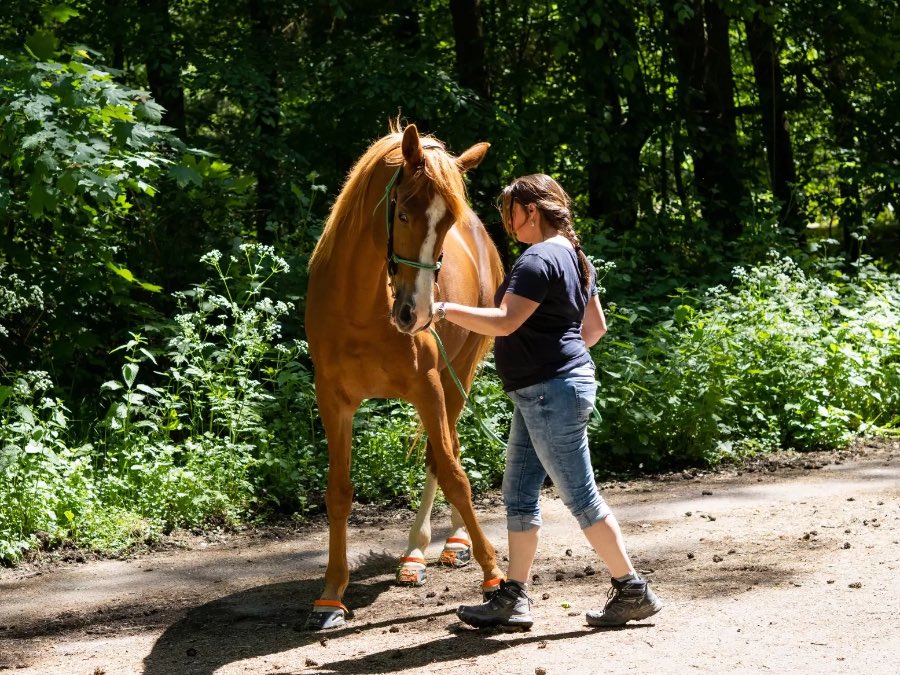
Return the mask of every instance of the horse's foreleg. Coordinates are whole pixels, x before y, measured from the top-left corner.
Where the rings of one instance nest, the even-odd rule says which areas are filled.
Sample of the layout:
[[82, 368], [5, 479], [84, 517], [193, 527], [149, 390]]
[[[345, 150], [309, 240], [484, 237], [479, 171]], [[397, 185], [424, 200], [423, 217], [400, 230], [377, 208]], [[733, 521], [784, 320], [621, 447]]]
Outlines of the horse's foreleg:
[[443, 404], [436, 405], [435, 397], [442, 403], [442, 395], [428, 397], [428, 403], [416, 403], [419, 414], [430, 440], [434, 467], [438, 482], [446, 498], [457, 510], [471, 538], [474, 556], [482, 569], [485, 581], [502, 578], [502, 574], [497, 566], [495, 549], [486, 537], [477, 519], [472, 502], [471, 486], [457, 459], [446, 409]]
[[[471, 539], [465, 527], [465, 523], [457, 507], [451, 503], [451, 529], [438, 561], [440, 565], [451, 567], [465, 567], [471, 560]], [[460, 396], [455, 397], [445, 393], [447, 417], [451, 435], [454, 459], [458, 462], [460, 461], [460, 443], [456, 423], [461, 412], [463, 402]], [[446, 381], [444, 391], [448, 392]]]
[[[451, 504], [451, 531], [440, 559], [441, 564], [457, 567], [468, 563], [471, 544], [471, 540], [465, 528], [463, 517], [455, 505]], [[458, 463], [460, 459], [460, 444], [457, 424], [466, 402], [449, 370], [445, 369], [440, 374], [445, 397], [445, 407], [453, 445], [453, 452]], [[479, 343], [474, 341], [455, 360], [454, 366], [467, 392], [470, 390], [480, 358]]]
[[314, 610], [307, 622], [310, 627], [316, 629], [340, 626], [349, 611], [340, 602], [349, 582], [349, 568], [347, 556], [347, 528], [352, 502], [353, 491], [350, 479], [352, 419], [355, 407], [317, 385], [317, 396], [319, 412], [327, 437], [329, 453], [329, 470], [326, 497], [326, 503], [329, 526], [329, 552], [324, 589], [320, 599], [314, 602]]

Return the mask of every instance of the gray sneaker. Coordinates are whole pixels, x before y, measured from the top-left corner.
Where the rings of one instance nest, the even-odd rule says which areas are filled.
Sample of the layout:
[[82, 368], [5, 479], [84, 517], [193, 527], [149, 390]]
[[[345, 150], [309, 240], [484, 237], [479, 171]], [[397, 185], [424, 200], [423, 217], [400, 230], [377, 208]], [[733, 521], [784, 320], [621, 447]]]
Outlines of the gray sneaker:
[[631, 620], [640, 620], [648, 618], [659, 612], [663, 607], [663, 603], [650, 588], [648, 582], [638, 579], [622, 582], [612, 579], [612, 587], [608, 594], [608, 600], [603, 610], [589, 610], [586, 614], [587, 623], [591, 626], [598, 627], [609, 627], [622, 626]]
[[464, 623], [479, 628], [503, 626], [529, 629], [533, 623], [530, 611], [531, 605], [531, 600], [521, 585], [514, 581], [502, 581], [499, 588], [488, 601], [482, 604], [470, 606], [460, 606], [457, 610], [457, 615]]

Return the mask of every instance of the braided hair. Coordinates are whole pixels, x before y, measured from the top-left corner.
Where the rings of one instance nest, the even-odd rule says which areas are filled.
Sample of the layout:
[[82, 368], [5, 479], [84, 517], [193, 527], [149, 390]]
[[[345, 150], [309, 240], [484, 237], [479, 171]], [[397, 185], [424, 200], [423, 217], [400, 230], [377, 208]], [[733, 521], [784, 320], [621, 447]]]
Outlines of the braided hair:
[[580, 245], [580, 240], [572, 225], [571, 200], [560, 184], [548, 175], [542, 174], [533, 174], [518, 178], [502, 190], [500, 201], [500, 209], [503, 225], [508, 234], [515, 236], [511, 226], [513, 204], [518, 203], [523, 206], [534, 205], [540, 212], [545, 222], [552, 226], [571, 243], [577, 255], [581, 281], [585, 291], [589, 291], [591, 281], [589, 263]]

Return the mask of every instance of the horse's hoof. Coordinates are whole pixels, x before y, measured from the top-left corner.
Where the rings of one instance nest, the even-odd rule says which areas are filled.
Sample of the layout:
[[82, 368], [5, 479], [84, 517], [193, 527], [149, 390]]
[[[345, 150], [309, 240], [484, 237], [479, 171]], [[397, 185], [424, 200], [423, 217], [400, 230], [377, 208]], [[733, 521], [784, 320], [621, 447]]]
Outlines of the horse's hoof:
[[[451, 537], [447, 540], [438, 560], [438, 564], [446, 567], [459, 568], [467, 566], [471, 561], [471, 545], [469, 541], [461, 538]], [[465, 544], [466, 548], [462, 549], [450, 549], [445, 546], [450, 543]]]
[[[418, 587], [424, 585], [427, 577], [424, 558], [415, 557], [404, 557], [400, 559], [400, 565], [397, 570], [396, 577], [397, 584], [401, 586], [407, 586]], [[416, 563], [415, 567], [408, 566], [404, 563]]]
[[324, 608], [319, 610], [314, 609], [308, 616], [304, 625], [304, 629], [308, 631], [316, 631], [337, 628], [345, 625], [347, 618], [352, 618], [352, 613], [348, 608], [338, 601], [316, 600], [314, 603], [314, 608]]
[[304, 629], [308, 631], [318, 631], [341, 627], [345, 625], [345, 615], [341, 609], [326, 611], [311, 611], [305, 623]]

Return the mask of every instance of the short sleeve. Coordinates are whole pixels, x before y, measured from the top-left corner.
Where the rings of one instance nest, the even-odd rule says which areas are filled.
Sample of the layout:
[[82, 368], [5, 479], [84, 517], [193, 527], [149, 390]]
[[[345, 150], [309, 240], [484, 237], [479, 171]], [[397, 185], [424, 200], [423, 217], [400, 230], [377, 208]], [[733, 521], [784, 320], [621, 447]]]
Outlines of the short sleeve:
[[599, 290], [597, 284], [597, 275], [596, 270], [593, 265], [589, 261], [588, 265], [591, 279], [590, 284], [589, 295], [589, 299], [599, 295]]
[[509, 282], [506, 292], [526, 298], [540, 304], [546, 298], [550, 285], [550, 277], [547, 262], [537, 254], [525, 252], [517, 261], [510, 273]]

